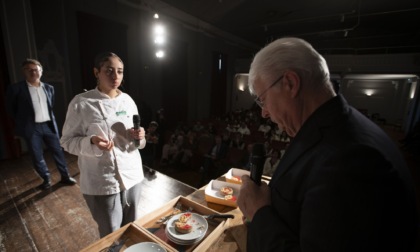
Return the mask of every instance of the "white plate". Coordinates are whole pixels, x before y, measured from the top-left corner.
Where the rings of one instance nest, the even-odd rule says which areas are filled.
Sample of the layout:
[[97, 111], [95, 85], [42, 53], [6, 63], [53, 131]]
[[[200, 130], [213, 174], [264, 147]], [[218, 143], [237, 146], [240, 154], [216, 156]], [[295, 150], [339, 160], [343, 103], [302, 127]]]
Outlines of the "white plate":
[[204, 237], [204, 235], [201, 237], [197, 239], [188, 241], [184, 241], [182, 240], [176, 239], [169, 234], [167, 230], [165, 230], [165, 232], [169, 240], [177, 244], [182, 245], [191, 245], [197, 243], [203, 239]]
[[142, 242], [133, 245], [124, 250], [126, 252], [166, 252], [166, 248], [165, 250], [163, 247], [156, 243], [152, 242]]
[[175, 229], [174, 223], [179, 220], [179, 217], [184, 213], [181, 213], [174, 216], [170, 219], [169, 220], [166, 225], [166, 229], [169, 235], [170, 236], [175, 239], [181, 241], [193, 241], [202, 238], [206, 234], [208, 227], [208, 225], [207, 220], [200, 215], [193, 213], [192, 214], [191, 218], [187, 223], [192, 226], [192, 230], [190, 233], [184, 234], [177, 232]]

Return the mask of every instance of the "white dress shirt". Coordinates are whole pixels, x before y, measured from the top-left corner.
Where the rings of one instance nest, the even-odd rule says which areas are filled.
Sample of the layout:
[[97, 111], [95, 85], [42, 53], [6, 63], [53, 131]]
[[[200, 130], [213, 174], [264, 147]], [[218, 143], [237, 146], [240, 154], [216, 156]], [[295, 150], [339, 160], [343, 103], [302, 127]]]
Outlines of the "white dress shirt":
[[46, 122], [51, 120], [48, 109], [47, 99], [46, 92], [45, 94], [43, 83], [40, 83], [39, 87], [35, 86], [34, 86], [27, 82], [30, 95], [32, 100], [35, 116], [35, 122], [38, 123]]

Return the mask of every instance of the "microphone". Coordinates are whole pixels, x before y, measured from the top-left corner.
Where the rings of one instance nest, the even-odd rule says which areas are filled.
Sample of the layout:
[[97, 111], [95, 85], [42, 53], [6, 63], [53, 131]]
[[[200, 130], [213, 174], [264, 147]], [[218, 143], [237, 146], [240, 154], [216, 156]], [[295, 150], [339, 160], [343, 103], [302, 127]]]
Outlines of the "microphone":
[[253, 147], [252, 152], [250, 158], [250, 177], [257, 185], [261, 185], [261, 179], [263, 171], [265, 160], [265, 150], [264, 145], [260, 143], [257, 143], [253, 145]]
[[[133, 115], [133, 123], [134, 127], [132, 127], [136, 130], [140, 129], [140, 116], [138, 115]], [[134, 143], [136, 147], [139, 147], [140, 145], [140, 140], [138, 139], [134, 139]]]

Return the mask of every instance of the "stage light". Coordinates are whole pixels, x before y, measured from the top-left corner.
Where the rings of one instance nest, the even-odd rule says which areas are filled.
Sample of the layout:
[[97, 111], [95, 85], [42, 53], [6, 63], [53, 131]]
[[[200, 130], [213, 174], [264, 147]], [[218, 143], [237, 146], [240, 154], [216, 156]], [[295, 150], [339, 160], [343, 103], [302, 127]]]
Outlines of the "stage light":
[[165, 54], [163, 50], [158, 50], [160, 51], [157, 51], [155, 55], [156, 55], [157, 58], [162, 58], [166, 55]]
[[364, 94], [365, 92], [366, 95], [370, 97], [371, 96], [375, 93], [373, 92], [375, 91], [369, 89], [365, 90]]
[[157, 35], [163, 35], [165, 34], [165, 30], [163, 26], [159, 24], [156, 24], [154, 28], [154, 33]]
[[165, 43], [165, 39], [164, 36], [159, 35], [155, 37], [154, 43], [160, 45], [161, 45]]

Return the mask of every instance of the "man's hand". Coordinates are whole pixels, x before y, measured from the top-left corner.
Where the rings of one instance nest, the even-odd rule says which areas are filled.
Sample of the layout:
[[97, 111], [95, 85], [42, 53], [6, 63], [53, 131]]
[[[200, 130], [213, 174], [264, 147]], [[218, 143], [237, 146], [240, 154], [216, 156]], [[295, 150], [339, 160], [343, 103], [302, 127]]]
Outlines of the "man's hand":
[[271, 196], [270, 189], [266, 183], [262, 182], [260, 186], [259, 186], [252, 181], [248, 175], [244, 175], [241, 177], [242, 181], [242, 185], [238, 196], [237, 203], [244, 216], [251, 222], [256, 212], [262, 207], [267, 205], [271, 205]]

